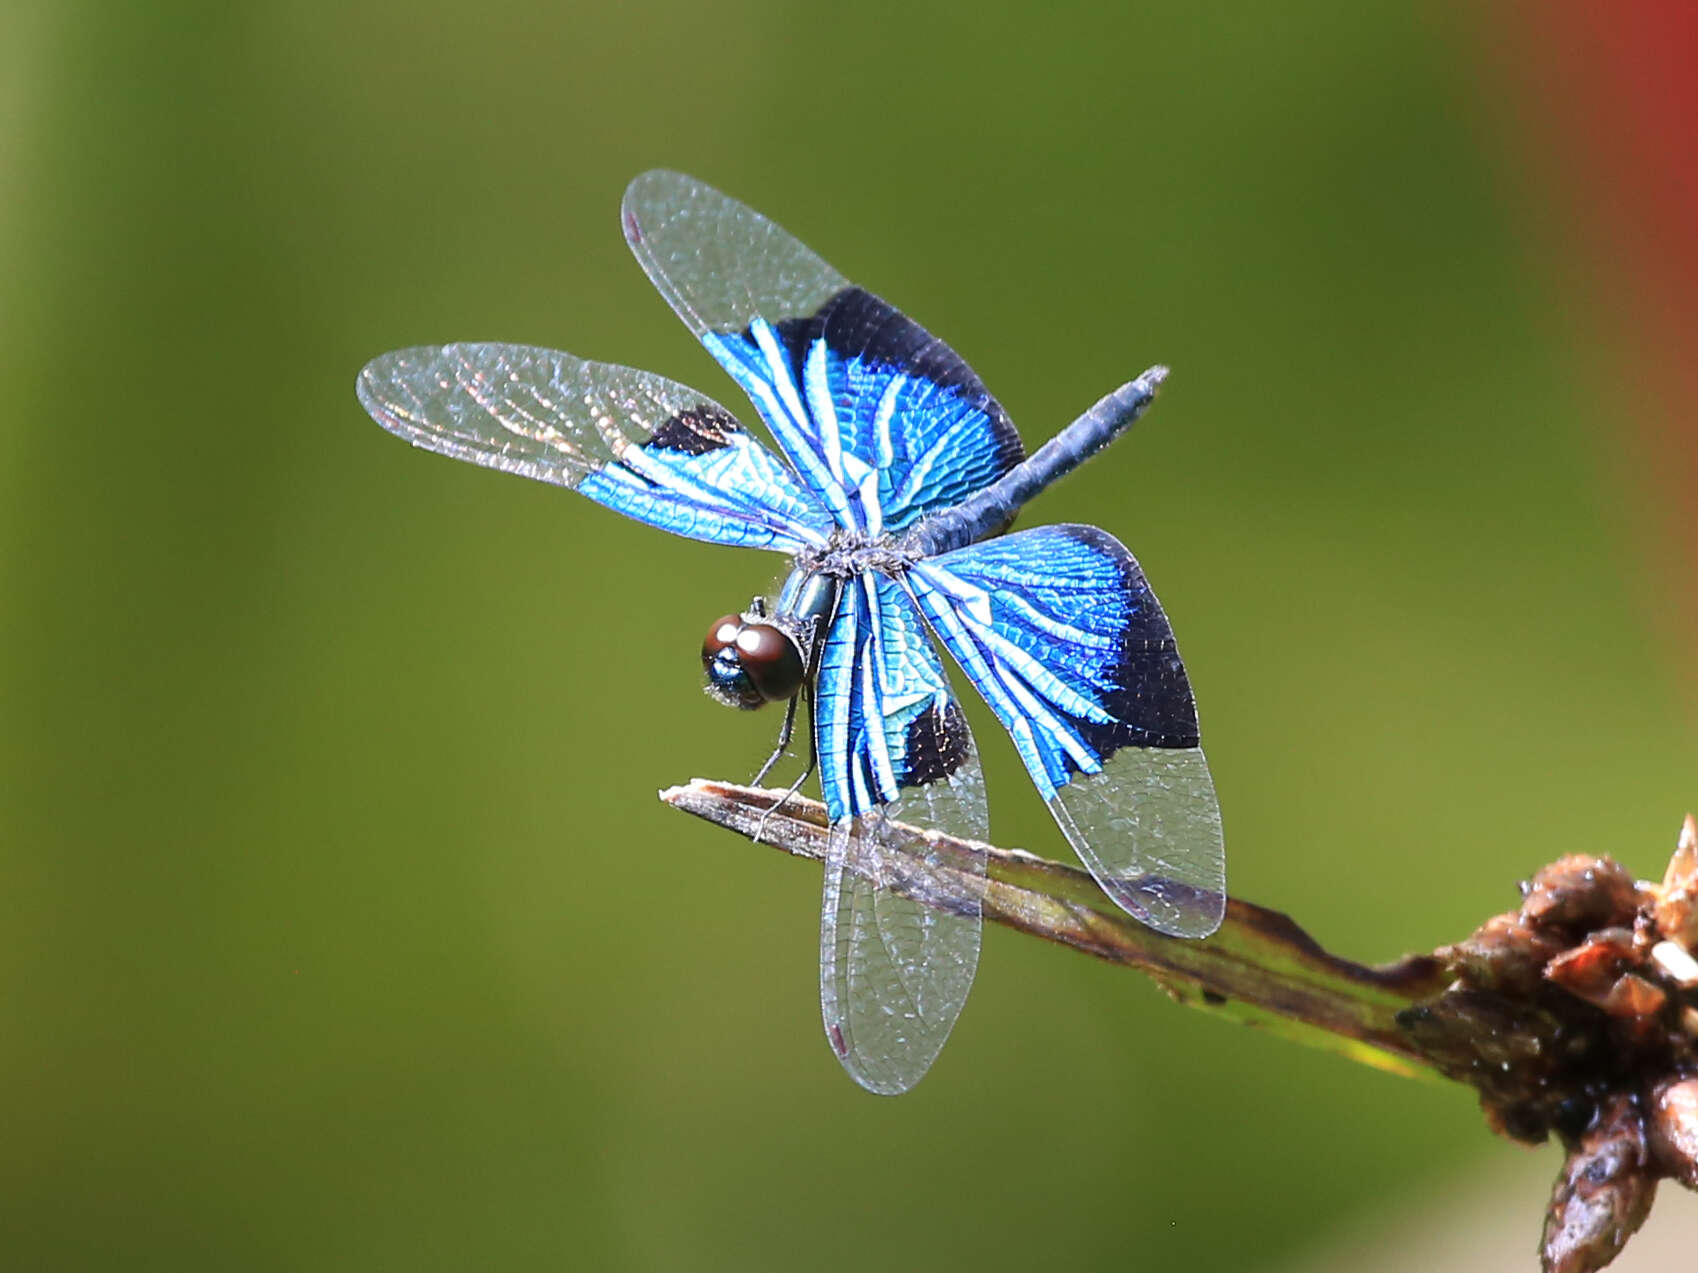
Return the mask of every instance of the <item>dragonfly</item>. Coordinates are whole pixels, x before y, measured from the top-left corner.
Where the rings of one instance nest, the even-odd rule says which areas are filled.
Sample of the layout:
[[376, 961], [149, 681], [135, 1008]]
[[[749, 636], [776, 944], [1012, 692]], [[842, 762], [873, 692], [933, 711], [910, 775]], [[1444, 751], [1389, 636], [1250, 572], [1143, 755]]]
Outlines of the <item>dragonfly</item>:
[[1200, 741], [1193, 693], [1168, 620], [1134, 556], [1105, 530], [1075, 523], [1008, 529], [1024, 504], [1126, 431], [1152, 402], [1167, 370], [1156, 366], [1107, 395], [1029, 456], [1008, 414], [956, 352], [883, 299], [853, 284], [773, 221], [690, 176], [657, 169], [633, 180], [621, 207], [624, 237], [653, 284], [752, 402], [776, 451], [701, 391], [646, 371], [513, 343], [462, 343], [387, 352], [359, 372], [357, 397], [378, 424], [422, 449], [571, 489], [625, 516], [683, 537], [782, 554], [790, 563], [778, 593], [710, 624], [701, 654], [709, 693], [733, 707], [786, 704], [778, 745], [756, 782], [787, 752], [799, 700], [807, 700], [811, 757], [829, 817], [820, 928], [821, 1009], [828, 1041], [850, 1076], [873, 1093], [900, 1094], [927, 1073], [963, 1008], [980, 955], [982, 856], [945, 880], [920, 829], [982, 843], [990, 831], [979, 754], [939, 648], [998, 719], [1065, 837], [1113, 903], [1161, 934], [1200, 939], [1219, 927], [1226, 898], [1220, 807]]

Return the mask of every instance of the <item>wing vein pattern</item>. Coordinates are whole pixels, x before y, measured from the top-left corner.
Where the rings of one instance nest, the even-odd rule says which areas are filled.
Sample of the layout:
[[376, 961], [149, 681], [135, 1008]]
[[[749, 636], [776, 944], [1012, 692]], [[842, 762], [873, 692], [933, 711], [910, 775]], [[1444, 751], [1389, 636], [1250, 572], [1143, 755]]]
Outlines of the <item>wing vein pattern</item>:
[[356, 385], [361, 402], [383, 427], [422, 448], [571, 489], [636, 520], [685, 537], [794, 554], [824, 545], [835, 522], [816, 496], [722, 407], [689, 387], [637, 369], [582, 360], [558, 351], [499, 343], [469, 343], [395, 351], [366, 365]]
[[954, 872], [936, 872], [937, 852], [924, 827], [977, 842], [989, 832], [983, 786], [973, 741], [922, 618], [898, 583], [870, 570], [846, 582], [818, 672], [815, 717], [823, 784], [832, 816], [822, 899], [821, 1003], [827, 1034], [845, 1067], [864, 1087], [887, 1094], [906, 1090], [928, 1070], [963, 1007], [976, 968], [981, 928], [978, 895], [960, 882], [983, 877], [984, 858], [953, 862]]
[[1047, 526], [984, 541], [917, 563], [906, 577], [930, 625], [1005, 727], [1037, 788], [1075, 849], [1111, 897], [1136, 917], [1163, 932], [1192, 937], [1212, 932], [1224, 912], [1224, 849], [1213, 782], [1200, 747], [1194, 699], [1169, 623], [1133, 556], [1111, 536], [1093, 526]]
[[1004, 411], [967, 364], [944, 343], [885, 301], [851, 284], [798, 240], [761, 215], [681, 173], [653, 172], [640, 177], [626, 194], [625, 230], [634, 252], [663, 295], [749, 396], [802, 479], [845, 530], [873, 535], [902, 529], [927, 513], [950, 507], [1009, 471], [1024, 455], [1017, 432]]

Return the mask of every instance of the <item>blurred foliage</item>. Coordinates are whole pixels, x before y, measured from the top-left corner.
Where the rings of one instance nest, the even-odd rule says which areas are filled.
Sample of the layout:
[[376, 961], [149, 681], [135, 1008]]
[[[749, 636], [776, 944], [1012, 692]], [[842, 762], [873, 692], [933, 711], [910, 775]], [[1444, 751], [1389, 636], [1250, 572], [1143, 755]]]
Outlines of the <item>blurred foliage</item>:
[[[654, 368], [739, 400], [628, 260], [614, 214], [625, 181], [655, 164], [688, 169], [763, 210], [957, 346], [1036, 441], [1150, 361], [1176, 370], [1150, 420], [1025, 517], [1099, 522], [1132, 544], [1161, 592], [1190, 663], [1225, 812], [1234, 891], [1293, 913], [1331, 948], [1371, 961], [1458, 937], [1512, 900], [1512, 881], [1563, 851], [1607, 851], [1652, 872], [1689, 804], [1692, 734], [1611, 459], [1630, 410], [1577, 343], [1543, 206], [1505, 157], [1458, 32], [1418, 5], [752, 4], [151, 3], [23, 0], [0, 15], [0, 330], [10, 405], [0, 418], [0, 1109], [0, 1230], [15, 1268], [273, 1269], [1025, 1267], [1064, 1251], [1073, 1265], [1242, 1270], [1284, 1260], [1356, 1207], [1492, 1149], [1466, 1094], [1403, 1082], [1176, 1010], [1136, 979], [999, 931], [988, 937], [976, 995], [931, 1078], [901, 1101], [874, 1100], [843, 1077], [818, 1033], [815, 874], [661, 808], [654, 789], [696, 774], [746, 778], [777, 722], [728, 714], [699, 694], [695, 650], [706, 622], [767, 584], [778, 562], [667, 539], [557, 491], [408, 452], [359, 412], [351, 381], [367, 356], [418, 341], [511, 338]], [[1065, 850], [992, 723], [980, 717], [999, 843]]]

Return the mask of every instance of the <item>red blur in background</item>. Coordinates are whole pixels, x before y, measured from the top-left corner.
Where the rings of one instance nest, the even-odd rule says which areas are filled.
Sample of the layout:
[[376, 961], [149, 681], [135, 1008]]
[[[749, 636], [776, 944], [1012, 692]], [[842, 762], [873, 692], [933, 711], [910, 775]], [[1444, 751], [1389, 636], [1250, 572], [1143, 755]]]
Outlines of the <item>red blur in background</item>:
[[1599, 319], [1587, 337], [1601, 337], [1623, 351], [1619, 371], [1631, 385], [1629, 411], [1640, 436], [1632, 447], [1631, 476], [1653, 495], [1654, 511], [1646, 529], [1659, 540], [1656, 563], [1675, 577], [1660, 579], [1662, 620], [1683, 647], [1698, 615], [1698, 522], [1686, 505], [1698, 475], [1698, 6], [1682, 0], [1518, 0], [1489, 34], [1490, 75], [1512, 87], [1518, 98], [1506, 104], [1549, 188], [1573, 210], [1571, 231], [1581, 252], [1579, 280]]

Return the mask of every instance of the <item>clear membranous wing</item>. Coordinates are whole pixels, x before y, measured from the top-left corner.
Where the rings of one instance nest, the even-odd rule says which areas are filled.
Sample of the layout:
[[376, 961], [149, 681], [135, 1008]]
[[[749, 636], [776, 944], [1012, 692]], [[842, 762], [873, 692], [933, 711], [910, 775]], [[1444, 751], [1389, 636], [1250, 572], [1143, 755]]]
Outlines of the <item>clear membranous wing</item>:
[[901, 529], [925, 514], [954, 505], [1010, 470], [1023, 456], [1020, 438], [1004, 411], [961, 357], [898, 310], [849, 282], [817, 255], [770, 220], [691, 177], [655, 170], [635, 179], [624, 198], [624, 227], [633, 251], [657, 288], [750, 397], [795, 468], [844, 529], [873, 535]]
[[825, 872], [821, 932], [821, 1003], [828, 1039], [853, 1078], [872, 1091], [889, 1094], [907, 1090], [929, 1069], [962, 1009], [976, 970], [981, 929], [978, 895], [959, 881], [984, 876], [984, 858], [954, 863], [955, 873], [936, 873], [928, 829], [980, 842], [989, 831], [985, 797], [972, 736], [919, 614], [897, 582], [869, 571], [847, 581], [822, 651], [814, 708], [821, 781], [832, 821]]
[[1194, 699], [1168, 622], [1135, 559], [1112, 536], [1092, 526], [1047, 526], [981, 542], [917, 563], [907, 577], [929, 622], [1007, 729], [1026, 768], [1074, 848], [1115, 902], [1146, 924], [1168, 934], [1196, 937], [1215, 931], [1225, 911], [1224, 850], [1217, 799], [1200, 745]]
[[361, 372], [356, 386], [360, 402], [384, 428], [425, 449], [571, 489], [638, 521], [690, 538], [796, 554], [824, 543], [834, 523], [815, 497], [724, 408], [688, 386], [637, 369], [587, 361], [549, 349], [497, 343], [468, 343], [394, 351], [372, 361]]

